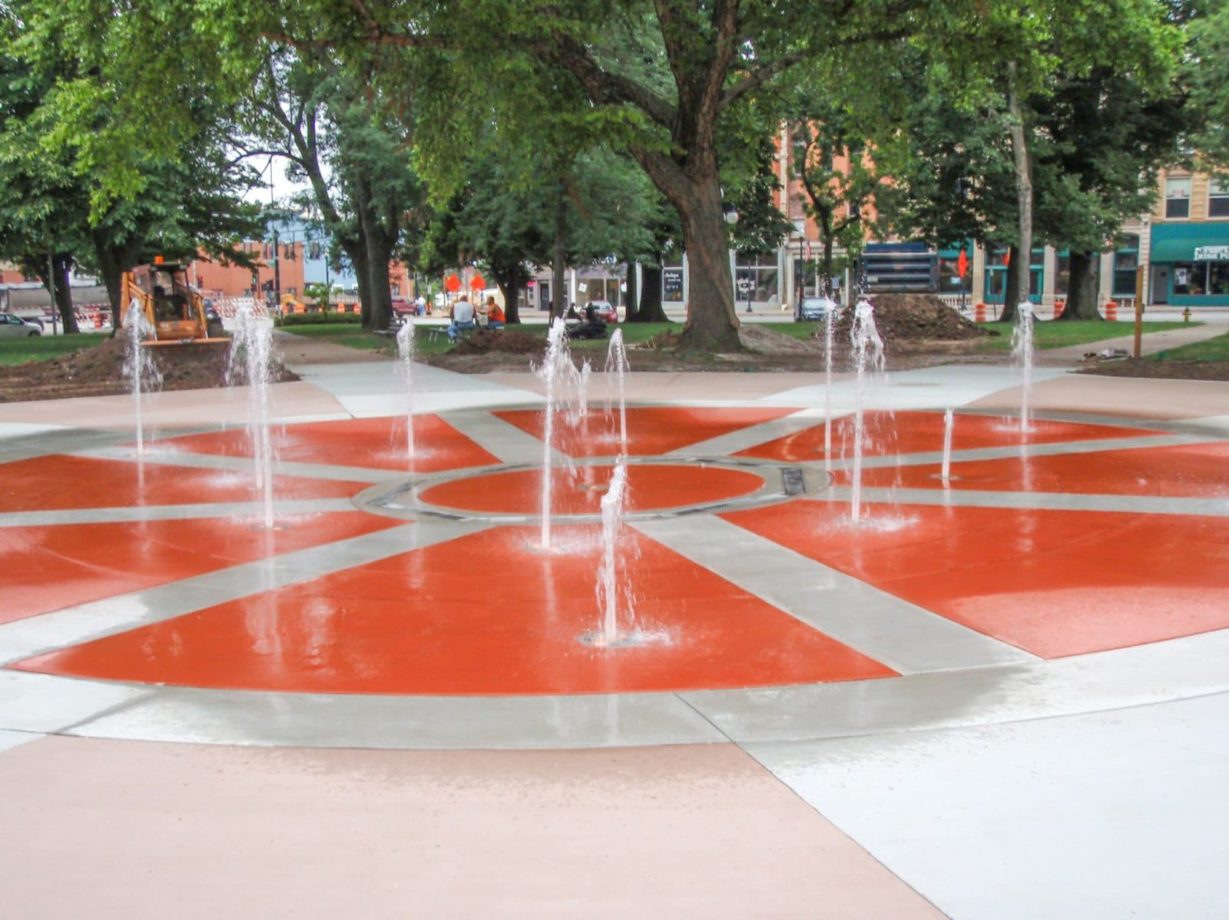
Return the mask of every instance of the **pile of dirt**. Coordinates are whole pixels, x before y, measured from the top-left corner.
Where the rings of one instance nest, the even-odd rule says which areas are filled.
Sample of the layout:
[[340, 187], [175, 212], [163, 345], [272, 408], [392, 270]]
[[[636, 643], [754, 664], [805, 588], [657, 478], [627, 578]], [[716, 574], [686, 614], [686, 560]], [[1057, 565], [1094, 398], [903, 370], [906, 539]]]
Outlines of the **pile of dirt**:
[[[925, 341], [962, 341], [978, 339], [997, 334], [966, 318], [935, 295], [923, 294], [876, 294], [870, 298], [873, 305], [876, 325], [884, 342], [889, 344]], [[846, 309], [842, 313], [837, 326], [837, 337], [847, 342], [853, 319], [853, 310]]]
[[[131, 384], [123, 372], [129, 344], [122, 338], [108, 338], [98, 345], [70, 353], [50, 360], [0, 367], [0, 402], [121, 394], [130, 392]], [[229, 347], [223, 345], [170, 345], [150, 348], [163, 378], [161, 390], [178, 390], [226, 387], [229, 364]], [[294, 381], [300, 378], [274, 360], [270, 370], [270, 379], [274, 382]], [[243, 369], [237, 366], [234, 383], [245, 383]]]
[[544, 342], [541, 336], [535, 336], [510, 327], [494, 330], [480, 328], [476, 329], [464, 336], [452, 351], [453, 355], [511, 354], [518, 355], [539, 354], [543, 351]]

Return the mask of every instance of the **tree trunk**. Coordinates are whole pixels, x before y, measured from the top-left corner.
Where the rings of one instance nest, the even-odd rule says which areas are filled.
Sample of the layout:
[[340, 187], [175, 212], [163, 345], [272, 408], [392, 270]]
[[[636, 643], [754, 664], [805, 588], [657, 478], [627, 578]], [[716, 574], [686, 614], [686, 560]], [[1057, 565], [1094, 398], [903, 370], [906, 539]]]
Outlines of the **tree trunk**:
[[1033, 225], [1033, 190], [1029, 157], [1022, 110], [1016, 87], [1017, 75], [1017, 61], [1008, 62], [1008, 87], [1007, 96], [1018, 208], [1018, 251], [1023, 262], [1017, 269], [1017, 295], [1015, 301], [1007, 298], [1003, 317], [1003, 321], [1014, 321], [1016, 305], [1029, 299]]
[[363, 325], [366, 330], [388, 329], [392, 315], [392, 299], [388, 268], [392, 250], [392, 246], [381, 232], [375, 241], [369, 241], [367, 248], [367, 266], [369, 303], [363, 305]]
[[106, 289], [111, 311], [113, 331], [122, 329], [126, 305], [121, 303], [122, 293], [122, 276], [126, 268], [123, 251], [115, 247], [108, 246], [103, 240], [100, 233], [92, 233], [92, 240], [101, 279]]
[[504, 298], [505, 304], [505, 320], [507, 324], [520, 324], [519, 311], [519, 298], [522, 286], [519, 280], [500, 281], [497, 276], [496, 283]]
[[[52, 270], [54, 274], [54, 301], [53, 308], [59, 312], [64, 334], [74, 334], [79, 332], [69, 281], [69, 272], [72, 262], [72, 256], [66, 253], [54, 254]], [[39, 273], [44, 283], [44, 287], [48, 287], [50, 293], [50, 285], [46, 269]]]
[[719, 181], [715, 168], [712, 173], [694, 184], [691, 206], [682, 210], [684, 245], [689, 264], [689, 294], [686, 323], [679, 344], [679, 350], [701, 352], [733, 352], [741, 349], [738, 332], [740, 324], [736, 310]]
[[1019, 247], [1011, 246], [1008, 251], [1008, 260], [1004, 290], [1004, 307], [998, 320], [1015, 322], [1019, 300], [1019, 274], [1021, 263]]
[[354, 271], [356, 278], [360, 303], [360, 308], [364, 304], [370, 304], [371, 298], [369, 275], [367, 268], [368, 263], [367, 246], [362, 240], [356, 237], [339, 237], [338, 242], [345, 253]]
[[1097, 287], [1095, 269], [1098, 254], [1090, 251], [1071, 251], [1069, 257], [1069, 276], [1067, 302], [1060, 319], [1065, 320], [1097, 320], [1101, 319], [1097, 303]]
[[637, 261], [629, 260], [626, 264], [626, 287], [625, 322], [634, 320], [639, 307], [639, 296], [637, 278]]
[[823, 287], [823, 291], [826, 296], [832, 296], [833, 262], [834, 262], [833, 249], [833, 239], [828, 235], [823, 242], [823, 278], [821, 279]]
[[565, 185], [561, 179], [559, 185], [554, 224], [553, 265], [552, 279], [553, 299], [549, 320], [565, 315], [568, 307], [565, 291], [564, 277], [566, 265], [566, 247], [567, 201]]
[[638, 311], [630, 321], [639, 322], [668, 322], [662, 303], [662, 268], [657, 265], [646, 265], [643, 268], [640, 302]]

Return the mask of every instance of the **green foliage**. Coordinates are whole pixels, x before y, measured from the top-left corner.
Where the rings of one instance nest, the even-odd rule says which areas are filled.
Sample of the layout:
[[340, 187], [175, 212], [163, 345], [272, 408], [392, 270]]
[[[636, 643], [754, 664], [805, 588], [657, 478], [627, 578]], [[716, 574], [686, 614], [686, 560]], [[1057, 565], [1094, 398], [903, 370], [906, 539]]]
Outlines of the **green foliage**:
[[1189, 43], [1184, 75], [1190, 91], [1189, 105], [1199, 120], [1193, 140], [1196, 148], [1214, 164], [1229, 169], [1229, 92], [1225, 91], [1229, 83], [1229, 1], [1213, 0], [1207, 7], [1207, 12], [1191, 21], [1187, 29]]

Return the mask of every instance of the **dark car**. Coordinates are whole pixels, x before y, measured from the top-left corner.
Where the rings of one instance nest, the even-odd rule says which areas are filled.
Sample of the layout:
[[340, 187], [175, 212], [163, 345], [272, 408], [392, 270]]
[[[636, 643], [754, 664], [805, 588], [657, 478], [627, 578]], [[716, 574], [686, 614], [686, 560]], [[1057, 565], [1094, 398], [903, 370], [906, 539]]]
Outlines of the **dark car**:
[[795, 318], [799, 321], [821, 321], [826, 318], [829, 310], [839, 312], [839, 306], [829, 299], [822, 297], [803, 297]]

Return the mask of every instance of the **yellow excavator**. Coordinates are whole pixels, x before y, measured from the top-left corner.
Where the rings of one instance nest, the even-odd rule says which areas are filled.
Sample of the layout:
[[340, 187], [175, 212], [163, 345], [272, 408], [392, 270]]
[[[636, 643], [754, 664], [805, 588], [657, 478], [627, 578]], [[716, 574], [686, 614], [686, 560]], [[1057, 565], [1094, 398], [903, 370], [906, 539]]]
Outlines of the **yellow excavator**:
[[182, 344], [229, 344], [229, 339], [224, 336], [220, 316], [207, 310], [203, 296], [187, 283], [186, 266], [168, 263], [156, 259], [153, 264], [141, 266], [123, 275], [121, 303], [129, 305], [136, 301], [156, 335], [148, 344], [157, 345]]

